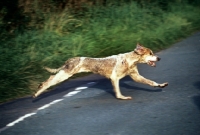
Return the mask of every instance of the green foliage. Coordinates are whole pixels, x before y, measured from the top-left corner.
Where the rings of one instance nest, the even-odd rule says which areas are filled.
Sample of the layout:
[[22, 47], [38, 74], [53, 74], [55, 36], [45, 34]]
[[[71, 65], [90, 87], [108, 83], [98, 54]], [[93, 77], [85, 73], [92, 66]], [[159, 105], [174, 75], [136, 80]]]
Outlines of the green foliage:
[[[172, 4], [168, 3], [168, 7], [164, 10], [154, 3], [144, 7], [139, 6], [134, 2], [130, 2], [129, 4], [123, 3], [119, 5], [111, 4], [107, 4], [106, 6], [92, 7], [87, 8], [84, 12], [73, 14], [67, 10], [63, 10], [62, 12], [47, 12], [43, 13], [37, 10], [41, 17], [42, 18], [40, 23], [33, 21], [31, 30], [27, 30], [23, 33], [17, 33], [17, 36], [8, 40], [2, 39], [0, 47], [0, 62], [1, 66], [0, 71], [0, 102], [2, 102], [32, 94], [33, 92], [37, 90], [37, 86], [40, 82], [45, 80], [48, 76], [47, 72], [43, 71], [42, 66], [48, 66], [53, 68], [57, 68], [63, 64], [68, 58], [76, 56], [101, 57], [132, 51], [135, 47], [136, 43], [139, 42], [156, 51], [167, 47], [178, 39], [185, 37], [193, 31], [199, 29], [200, 19], [200, 8], [187, 4]], [[2, 18], [0, 18], [0, 27], [3, 28]], [[36, 29], [32, 29], [35, 25]]]

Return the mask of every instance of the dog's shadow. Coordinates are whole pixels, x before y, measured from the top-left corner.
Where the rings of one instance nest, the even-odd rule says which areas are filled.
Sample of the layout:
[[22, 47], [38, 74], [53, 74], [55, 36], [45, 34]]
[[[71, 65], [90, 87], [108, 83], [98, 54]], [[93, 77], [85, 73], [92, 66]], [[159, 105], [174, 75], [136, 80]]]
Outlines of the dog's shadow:
[[161, 89], [151, 89], [139, 87], [134, 86], [126, 84], [127, 83], [121, 83], [120, 86], [126, 88], [126, 89], [137, 90], [145, 91], [150, 92], [160, 92], [163, 90]]
[[[200, 111], [200, 94], [193, 96], [193, 100], [194, 104], [199, 108]], [[199, 91], [200, 89], [200, 81], [198, 81], [193, 84]]]
[[[80, 86], [84, 86], [84, 84], [88, 84], [90, 82], [94, 82], [94, 80], [90, 80], [84, 81], [77, 80], [75, 81], [66, 81], [51, 88], [49, 92], [49, 89], [47, 92], [43, 93], [38, 97], [32, 100], [32, 102], [37, 102], [42, 99], [53, 96], [58, 95], [60, 94], [58, 93], [64, 93], [66, 94], [69, 89], [72, 89]], [[163, 89], [148, 88], [133, 86], [126, 83], [124, 82], [129, 81], [133, 81], [133, 85], [135, 82], [129, 77], [125, 77], [125, 78], [121, 80], [119, 86], [120, 84], [120, 88], [123, 92], [123, 88], [124, 88], [130, 92], [131, 91], [135, 91], [135, 90], [139, 91], [156, 92], [161, 92], [162, 90]], [[104, 78], [99, 80], [98, 80], [96, 84], [92, 86], [89, 86], [89, 88], [92, 88], [102, 90], [110, 94], [114, 97], [115, 97], [114, 90], [113, 92], [113, 87], [109, 79]], [[77, 85], [78, 84], [80, 85]]]

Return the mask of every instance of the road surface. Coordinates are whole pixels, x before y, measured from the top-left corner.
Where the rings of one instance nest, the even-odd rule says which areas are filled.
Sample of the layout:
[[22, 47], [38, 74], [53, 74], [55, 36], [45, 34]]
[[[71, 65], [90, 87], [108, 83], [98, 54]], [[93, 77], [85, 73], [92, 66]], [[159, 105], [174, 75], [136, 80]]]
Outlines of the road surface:
[[157, 88], [153, 88], [149, 86], [133, 82], [128, 76], [120, 81], [120, 87], [123, 94], [128, 96], [132, 96], [134, 100], [118, 100], [114, 98], [111, 84], [109, 80], [101, 76], [93, 74], [85, 77], [67, 81], [56, 87], [53, 91], [42, 94], [39, 98], [33, 100], [33, 99], [29, 97], [21, 99], [8, 103], [0, 105], [0, 135], [85, 135], [200, 135], [200, 32], [194, 34], [190, 37], [180, 42], [165, 50], [159, 52], [157, 55], [161, 57], [161, 61], [157, 63], [157, 67], [155, 68], [142, 64], [139, 65], [139, 71], [142, 75], [159, 83], [169, 82], [169, 86], [163, 89]]

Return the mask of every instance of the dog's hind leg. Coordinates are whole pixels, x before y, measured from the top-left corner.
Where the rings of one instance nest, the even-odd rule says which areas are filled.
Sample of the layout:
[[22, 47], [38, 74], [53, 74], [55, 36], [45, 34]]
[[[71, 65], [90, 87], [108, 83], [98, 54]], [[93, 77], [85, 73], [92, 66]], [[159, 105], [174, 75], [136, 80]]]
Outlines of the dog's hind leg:
[[119, 87], [119, 80], [117, 79], [111, 79], [112, 84], [114, 88], [114, 93], [115, 91], [116, 98], [125, 100], [129, 100], [133, 98], [128, 96], [127, 97], [122, 95]]
[[37, 97], [38, 96], [48, 88], [51, 86], [55, 85], [67, 79], [73, 75], [71, 74], [69, 74], [64, 71], [65, 70], [61, 70], [55, 75], [50, 76], [50, 78], [44, 82], [39, 85], [39, 90], [35, 93], [33, 97]]

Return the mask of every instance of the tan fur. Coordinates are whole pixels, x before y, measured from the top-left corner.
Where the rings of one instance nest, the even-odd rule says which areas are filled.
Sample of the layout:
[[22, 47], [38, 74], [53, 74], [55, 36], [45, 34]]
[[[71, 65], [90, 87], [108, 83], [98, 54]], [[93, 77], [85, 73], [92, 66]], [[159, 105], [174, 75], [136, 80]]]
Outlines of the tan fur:
[[141, 83], [147, 84], [154, 87], [159, 87], [163, 88], [169, 84], [167, 83], [159, 84], [155, 82], [145, 78], [139, 74], [137, 67], [137, 63], [146, 63], [151, 66], [155, 66], [155, 62], [161, 60], [149, 49], [144, 47], [144, 46], [137, 44], [137, 46], [134, 51], [127, 53], [115, 55], [103, 58], [78, 57], [72, 58], [67, 60], [64, 65], [57, 69], [45, 68], [48, 71], [53, 73], [57, 73], [57, 74], [50, 76], [50, 78], [41, 84], [39, 86], [39, 90], [35, 93], [34, 97], [36, 97], [46, 90], [48, 88], [51, 86], [61, 82], [67, 79], [73, 75], [74, 74], [81, 72], [91, 72], [100, 74], [110, 79], [114, 88], [114, 93], [115, 91], [116, 98], [121, 99], [132, 99], [132, 98], [128, 96], [128, 97], [122, 95], [119, 86], [119, 80], [127, 75], [128, 75], [135, 81]]

